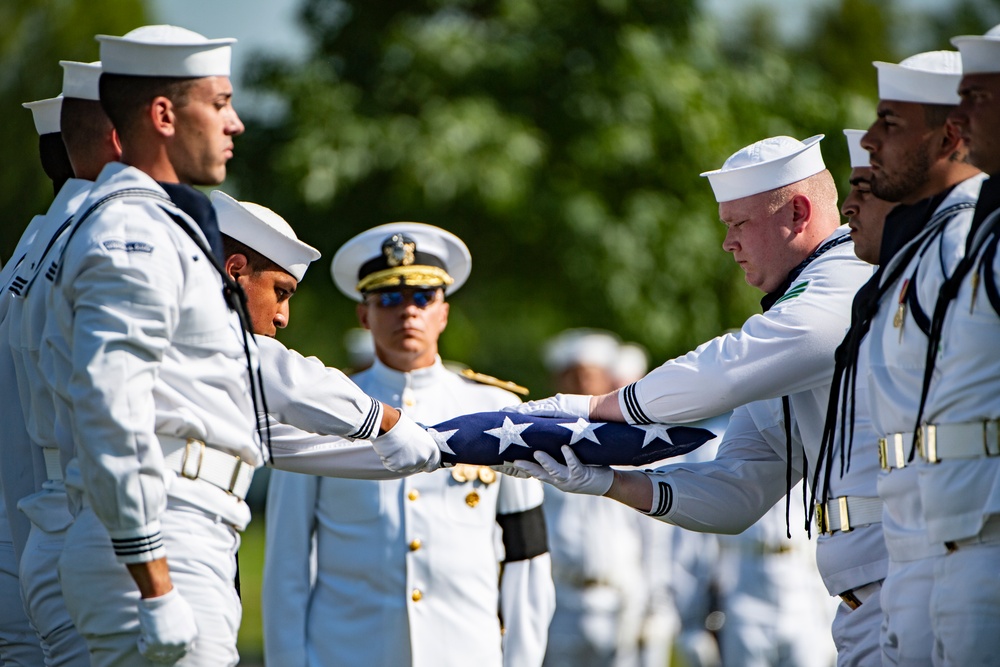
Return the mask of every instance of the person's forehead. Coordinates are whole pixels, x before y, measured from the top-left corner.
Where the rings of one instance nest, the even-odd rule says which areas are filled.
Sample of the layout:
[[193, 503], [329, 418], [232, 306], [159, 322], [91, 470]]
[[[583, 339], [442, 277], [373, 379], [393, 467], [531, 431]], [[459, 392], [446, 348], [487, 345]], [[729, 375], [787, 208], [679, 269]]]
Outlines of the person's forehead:
[[1000, 73], [976, 73], [964, 75], [959, 86], [959, 91], [968, 90], [1000, 90]]
[[850, 176], [849, 183], [853, 186], [870, 184], [872, 174], [872, 170], [867, 167], [856, 167], [852, 169]]
[[191, 90], [206, 96], [212, 96], [223, 95], [228, 96], [233, 94], [233, 87], [230, 78], [225, 76], [209, 76], [196, 79]]
[[893, 100], [886, 100], [880, 99], [877, 108], [877, 115], [890, 115], [902, 118], [923, 118], [923, 105], [918, 103]]
[[766, 207], [767, 200], [770, 193], [765, 192], [738, 199], [719, 203], [719, 217], [724, 222], [730, 222], [759, 215], [767, 210]]

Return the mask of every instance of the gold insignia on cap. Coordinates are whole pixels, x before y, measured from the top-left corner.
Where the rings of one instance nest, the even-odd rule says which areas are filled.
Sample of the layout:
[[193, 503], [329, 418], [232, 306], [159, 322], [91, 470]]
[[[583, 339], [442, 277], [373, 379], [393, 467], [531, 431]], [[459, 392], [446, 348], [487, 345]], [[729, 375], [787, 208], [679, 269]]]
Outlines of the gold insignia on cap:
[[479, 494], [474, 490], [466, 496], [465, 501], [467, 505], [471, 508], [475, 508], [479, 504], [480, 498]]
[[510, 381], [506, 381], [484, 374], [476, 372], [468, 368], [460, 370], [461, 375], [468, 379], [479, 383], [497, 387], [519, 395], [526, 396], [530, 393], [529, 389]]
[[416, 242], [402, 234], [395, 234], [386, 239], [382, 246], [382, 251], [389, 267], [408, 266], [414, 264], [415, 258]]

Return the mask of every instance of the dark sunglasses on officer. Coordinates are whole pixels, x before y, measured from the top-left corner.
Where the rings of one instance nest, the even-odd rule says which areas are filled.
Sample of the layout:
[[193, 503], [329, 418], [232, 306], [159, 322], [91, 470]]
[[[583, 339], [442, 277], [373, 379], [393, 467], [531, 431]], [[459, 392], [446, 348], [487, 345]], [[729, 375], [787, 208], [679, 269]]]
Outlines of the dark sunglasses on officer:
[[376, 291], [365, 295], [369, 302], [382, 308], [392, 308], [400, 306], [407, 302], [411, 302], [420, 309], [424, 309], [438, 300], [438, 295], [441, 291], [440, 288], [409, 288], [410, 289]]

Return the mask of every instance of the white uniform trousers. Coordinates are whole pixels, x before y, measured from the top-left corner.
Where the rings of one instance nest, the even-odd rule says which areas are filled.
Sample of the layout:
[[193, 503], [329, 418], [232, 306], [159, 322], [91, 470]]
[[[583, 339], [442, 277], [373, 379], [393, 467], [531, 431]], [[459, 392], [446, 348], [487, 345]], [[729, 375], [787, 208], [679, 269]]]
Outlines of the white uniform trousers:
[[967, 667], [983, 665], [996, 665], [1000, 651], [1000, 552], [1000, 515], [994, 515], [988, 519], [982, 531], [975, 537], [952, 543], [953, 551], [935, 559], [933, 586], [930, 599], [930, 614], [934, 632], [934, 667]]
[[932, 587], [935, 563], [942, 556], [929, 556], [921, 559], [900, 562], [890, 559], [888, 576], [884, 582], [881, 597], [883, 616], [881, 637], [883, 665], [887, 667], [930, 667], [934, 638], [932, 633], [929, 601]]
[[880, 649], [880, 634], [883, 616], [880, 600], [882, 582], [878, 581], [852, 590], [862, 605], [853, 610], [843, 601], [838, 606], [832, 625], [832, 636], [837, 649], [837, 667], [878, 667], [883, 664], [882, 653]]
[[931, 631], [930, 600], [935, 560], [945, 553], [944, 545], [930, 543], [924, 518], [917, 480], [917, 468], [912, 465], [880, 475], [878, 482], [878, 492], [883, 501], [883, 530], [890, 559], [888, 571], [881, 593], [881, 604], [884, 616], [882, 627], [883, 664], [889, 666], [918, 667], [931, 665], [934, 639]]
[[[173, 584], [192, 608], [199, 631], [194, 650], [175, 664], [179, 667], [216, 667], [235, 666], [238, 662], [236, 642], [242, 607], [234, 587], [236, 549], [239, 545], [239, 535], [233, 528], [191, 505], [169, 498], [167, 510], [159, 517]], [[107, 531], [89, 508], [85, 507], [66, 533], [66, 546], [59, 567], [67, 609], [89, 647], [93, 667], [126, 667], [155, 666], [139, 654], [137, 643], [139, 632], [137, 608], [139, 593], [125, 565], [116, 561]]]
[[46, 490], [22, 500], [18, 507], [30, 506], [26, 512], [33, 521], [20, 563], [20, 577], [23, 596], [30, 619], [41, 639], [47, 667], [89, 667], [90, 660], [86, 644], [74, 626], [64, 601], [61, 583], [58, 574], [58, 564], [63, 548], [66, 530], [72, 520], [68, 507], [66, 494], [61, 491]]
[[43, 664], [43, 656], [38, 637], [29, 622], [22, 602], [13, 543], [7, 540], [0, 542], [0, 605], [0, 664], [4, 667], [34, 667]]

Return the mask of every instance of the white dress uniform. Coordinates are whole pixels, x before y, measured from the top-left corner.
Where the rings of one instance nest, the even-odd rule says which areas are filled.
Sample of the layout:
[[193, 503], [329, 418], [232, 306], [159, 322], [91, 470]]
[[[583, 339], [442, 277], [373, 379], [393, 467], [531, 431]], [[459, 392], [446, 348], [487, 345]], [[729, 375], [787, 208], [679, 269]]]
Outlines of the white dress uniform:
[[25, 422], [30, 440], [16, 455], [33, 462], [34, 473], [30, 493], [20, 498], [17, 506], [31, 521], [30, 533], [20, 560], [20, 574], [28, 613], [40, 637], [47, 656], [47, 665], [90, 665], [86, 645], [75, 629], [64, 604], [57, 569], [66, 530], [72, 520], [63, 481], [59, 444], [56, 435], [57, 417], [55, 403], [41, 375], [39, 352], [47, 311], [47, 303], [52, 284], [52, 274], [48, 272], [54, 259], [61, 255], [71, 217], [89, 194], [93, 182], [71, 178], [63, 186], [47, 213], [33, 245], [14, 275], [10, 313], [10, 343]]
[[3, 425], [2, 452], [0, 459], [0, 486], [3, 492], [0, 501], [0, 599], [4, 600], [0, 614], [0, 664], [31, 666], [41, 664], [44, 658], [39, 637], [30, 623], [23, 597], [19, 571], [19, 560], [30, 531], [30, 524], [25, 516], [16, 509], [17, 499], [31, 492], [33, 481], [32, 460], [23, 452], [31, 452], [19, 396], [13, 357], [7, 344], [10, 332], [9, 311], [13, 297], [8, 290], [15, 271], [29, 250], [44, 220], [44, 216], [35, 216], [25, 229], [10, 259], [0, 272], [0, 421]]
[[[852, 244], [833, 245], [807, 265], [782, 297], [765, 314], [751, 316], [738, 333], [721, 336], [660, 367], [621, 392], [621, 409], [631, 423], [693, 421], [736, 408], [717, 458], [707, 463], [669, 465], [650, 475], [663, 503], [651, 513], [672, 523], [695, 530], [714, 532], [740, 532], [757, 521], [786, 492], [786, 437], [782, 401], [772, 397], [788, 396], [792, 421], [794, 482], [802, 477], [801, 458], [803, 446], [811, 465], [816, 461], [827, 408], [834, 352], [847, 330], [854, 293], [872, 274], [873, 268], [855, 257]], [[870, 628], [878, 587], [870, 588], [884, 577], [888, 563], [878, 520], [818, 537], [817, 566], [831, 595], [853, 595], [869, 606], [861, 616], [845, 604], [839, 606], [833, 629], [841, 664], [870, 664], [875, 646], [855, 643], [859, 626]], [[844, 476], [832, 475], [830, 497], [874, 499], [877, 462], [874, 453], [876, 439], [864, 409], [858, 409], [855, 447], [869, 441], [873, 454], [868, 460], [859, 456]], [[833, 240], [848, 232], [843, 226], [826, 241]], [[745, 407], [748, 401], [770, 398]]]
[[[965, 240], [971, 223], [974, 205], [984, 177], [980, 175], [956, 185], [937, 207], [923, 232], [898, 252], [885, 269], [885, 277], [902, 269], [893, 285], [888, 285], [868, 335], [863, 341], [860, 355], [869, 368], [867, 385], [876, 434], [887, 439], [887, 468], [879, 475], [878, 490], [884, 504], [883, 529], [891, 563], [881, 596], [885, 617], [883, 639], [886, 652], [896, 655], [896, 664], [929, 664], [934, 635], [927, 631], [932, 622], [929, 607], [930, 587], [935, 561], [945, 554], [944, 540], [930, 540], [924, 520], [917, 483], [917, 467], [908, 465], [914, 425], [920, 400], [927, 345], [926, 325], [919, 324], [931, 315], [942, 285], [964, 254]], [[899, 266], [905, 257], [915, 254], [903, 269]]]
[[[535, 480], [522, 480], [484, 472], [480, 478], [459, 482], [461, 467], [397, 480], [376, 481], [323, 478], [277, 472], [271, 476], [267, 509], [267, 548], [263, 593], [266, 662], [289, 667], [311, 665], [422, 666], [463, 665], [539, 665], [545, 649], [545, 635], [554, 602], [548, 553], [505, 563], [500, 581], [497, 542], [497, 518], [539, 508], [543, 492]], [[507, 391], [471, 382], [445, 369], [438, 360], [435, 365], [408, 373], [397, 372], [379, 363], [353, 378], [365, 392], [423, 423], [434, 424], [468, 412], [495, 410], [517, 402]]]
[[603, 497], [569, 494], [547, 485], [543, 507], [550, 538], [556, 598], [556, 608], [549, 631], [544, 667], [630, 667], [637, 664], [642, 617], [645, 608], [646, 585], [643, 574], [641, 516], [627, 507]]
[[60, 401], [72, 407], [72, 431], [77, 457], [66, 469], [67, 492], [84, 506], [67, 533], [60, 571], [67, 607], [79, 631], [86, 637], [94, 664], [145, 664], [136, 646], [138, 589], [122, 564], [144, 562], [169, 555], [173, 583], [194, 610], [200, 632], [196, 647], [178, 665], [235, 665], [240, 608], [233, 584], [238, 533], [249, 520], [249, 508], [238, 498], [206, 480], [202, 470], [185, 477], [173, 471], [163, 460], [190, 438], [206, 443], [200, 455], [221, 457], [244, 485], [263, 455], [253, 435], [254, 415], [248, 391], [247, 365], [240, 322], [224, 301], [221, 279], [197, 244], [167, 213], [180, 217], [205, 244], [195, 222], [170, 202], [162, 188], [145, 173], [117, 162], [106, 166], [80, 210], [85, 211], [109, 195], [119, 195], [85, 220], [77, 219], [61, 261], [43, 342], [41, 363], [45, 379]]
[[997, 188], [992, 177], [984, 184], [977, 216], [990, 212], [983, 229], [992, 221], [995, 228], [973, 259], [972, 270], [964, 279], [944, 321], [940, 346], [924, 413], [923, 458], [915, 465], [922, 514], [930, 543], [947, 548], [947, 554], [935, 559], [929, 601], [934, 641], [933, 664], [950, 666], [993, 663], [1000, 648], [1000, 570], [997, 566], [1000, 548], [1000, 372], [997, 343], [1000, 338], [1000, 255], [997, 251]]

